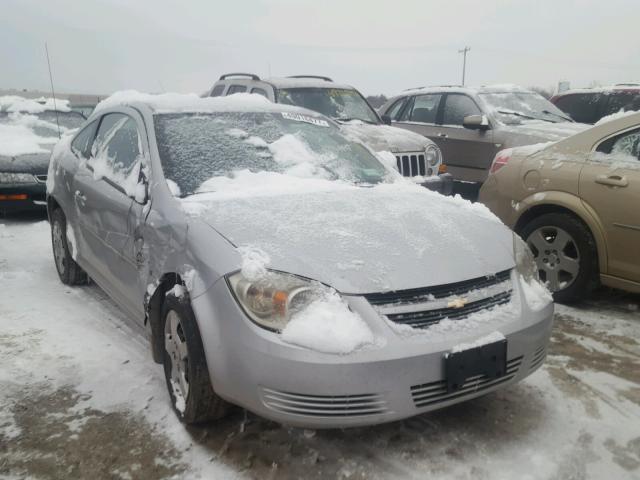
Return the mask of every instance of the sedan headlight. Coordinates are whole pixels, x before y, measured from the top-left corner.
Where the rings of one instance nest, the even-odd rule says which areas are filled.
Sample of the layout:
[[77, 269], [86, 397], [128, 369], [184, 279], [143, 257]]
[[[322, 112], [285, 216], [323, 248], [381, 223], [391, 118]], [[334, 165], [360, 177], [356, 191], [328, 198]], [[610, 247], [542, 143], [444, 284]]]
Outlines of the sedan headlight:
[[23, 184], [36, 183], [35, 175], [24, 173], [18, 173], [0, 172], [0, 184]]
[[531, 250], [518, 234], [513, 233], [513, 243], [514, 257], [516, 264], [516, 268], [519, 274], [529, 283], [533, 280], [539, 280], [538, 268]]
[[441, 158], [441, 153], [439, 148], [435, 145], [428, 145], [425, 149], [425, 158], [429, 166], [433, 167], [439, 163]]
[[252, 320], [260, 326], [271, 330], [280, 331], [286, 326], [292, 315], [306, 307], [310, 302], [320, 297], [327, 288], [318, 283], [289, 274], [267, 270], [266, 274], [256, 279], [248, 280], [241, 271], [229, 276], [228, 281], [237, 300], [243, 309]]

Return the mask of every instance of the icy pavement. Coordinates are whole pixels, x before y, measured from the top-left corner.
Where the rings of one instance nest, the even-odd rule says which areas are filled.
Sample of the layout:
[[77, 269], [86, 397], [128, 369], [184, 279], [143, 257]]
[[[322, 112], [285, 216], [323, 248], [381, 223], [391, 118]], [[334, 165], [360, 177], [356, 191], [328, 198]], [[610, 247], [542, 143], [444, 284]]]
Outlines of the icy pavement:
[[284, 427], [237, 410], [225, 421], [206, 427], [184, 429], [171, 411], [161, 367], [152, 362], [143, 330], [126, 319], [123, 313], [95, 286], [70, 288], [59, 283], [51, 256], [48, 224], [44, 221], [0, 221], [0, 478], [238, 478], [313, 478], [596, 479], [639, 479], [640, 471], [640, 296], [604, 291], [579, 308], [558, 307], [550, 354], [543, 368], [518, 385], [448, 409], [381, 426], [343, 430], [311, 431]]

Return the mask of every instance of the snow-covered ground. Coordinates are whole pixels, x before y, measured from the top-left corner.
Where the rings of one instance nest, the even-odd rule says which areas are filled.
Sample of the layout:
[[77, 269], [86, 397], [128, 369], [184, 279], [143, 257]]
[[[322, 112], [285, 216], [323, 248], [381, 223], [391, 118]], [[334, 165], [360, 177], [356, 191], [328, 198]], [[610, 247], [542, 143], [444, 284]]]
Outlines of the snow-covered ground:
[[222, 422], [206, 427], [184, 429], [171, 410], [161, 367], [152, 363], [143, 328], [135, 325], [95, 286], [69, 288], [59, 283], [51, 255], [48, 223], [43, 220], [0, 220], [0, 478], [263, 478], [386, 478], [525, 479], [640, 479], [640, 297], [611, 291], [598, 293], [594, 299], [576, 308], [558, 306], [551, 351], [544, 367], [524, 382], [467, 403], [400, 422], [375, 427], [341, 430], [313, 431], [288, 428], [238, 410]]

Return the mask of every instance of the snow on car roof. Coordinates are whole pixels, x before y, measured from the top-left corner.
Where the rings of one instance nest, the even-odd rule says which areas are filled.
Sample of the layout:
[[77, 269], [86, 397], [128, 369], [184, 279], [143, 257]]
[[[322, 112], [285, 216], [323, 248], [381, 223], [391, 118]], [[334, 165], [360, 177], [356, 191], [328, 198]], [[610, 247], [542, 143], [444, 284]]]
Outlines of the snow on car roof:
[[623, 91], [636, 91], [640, 94], [640, 84], [627, 83], [629, 84], [617, 84], [608, 86], [588, 88], [577, 88], [564, 91], [556, 94], [557, 97], [574, 94], [595, 93], [609, 93]]
[[471, 86], [431, 86], [414, 88], [403, 91], [401, 95], [420, 93], [434, 93], [438, 92], [461, 93], [498, 93], [521, 92], [533, 93], [532, 91], [518, 85], [512, 84], [497, 84], [493, 85], [489, 85], [473, 87]]
[[261, 95], [245, 93], [239, 93], [223, 97], [200, 97], [194, 93], [188, 94], [173, 93], [153, 94], [143, 93], [132, 90], [116, 92], [98, 104], [95, 109], [94, 113], [110, 108], [125, 106], [135, 106], [144, 105], [155, 113], [203, 113], [243, 111], [250, 112], [290, 112], [301, 113], [305, 115], [326, 118], [320, 114], [303, 108], [273, 103]]
[[273, 84], [277, 88], [317, 88], [340, 89], [356, 90], [353, 86], [320, 79], [310, 78], [300, 78], [278, 77], [272, 77], [263, 81]]
[[41, 113], [48, 110], [56, 110], [62, 112], [67, 112], [71, 111], [68, 100], [58, 99], [48, 98], [42, 97], [38, 99], [28, 99], [20, 96], [12, 95], [8, 95], [6, 96], [0, 96], [0, 112], [12, 112], [31, 113]]

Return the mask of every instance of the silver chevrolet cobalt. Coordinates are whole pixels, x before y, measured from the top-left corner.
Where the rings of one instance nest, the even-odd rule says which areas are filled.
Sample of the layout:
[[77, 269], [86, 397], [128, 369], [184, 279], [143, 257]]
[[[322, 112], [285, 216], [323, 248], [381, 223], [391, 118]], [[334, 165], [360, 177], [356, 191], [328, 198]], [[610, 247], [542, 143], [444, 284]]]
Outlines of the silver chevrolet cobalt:
[[291, 425], [319, 428], [375, 424], [405, 418], [479, 396], [526, 378], [544, 362], [552, 324], [553, 305], [547, 289], [537, 280], [535, 264], [525, 244], [483, 206], [431, 192], [400, 176], [386, 156], [377, 156], [354, 139], [346, 138], [333, 120], [301, 108], [272, 104], [257, 95], [240, 94], [224, 98], [202, 99], [188, 95], [121, 92], [104, 101], [76, 134], [62, 138], [51, 156], [47, 186], [54, 261], [62, 283], [73, 285], [93, 280], [134, 320], [147, 327], [154, 361], [163, 364], [170, 398], [177, 415], [187, 424], [222, 418], [233, 403], [262, 416]]

